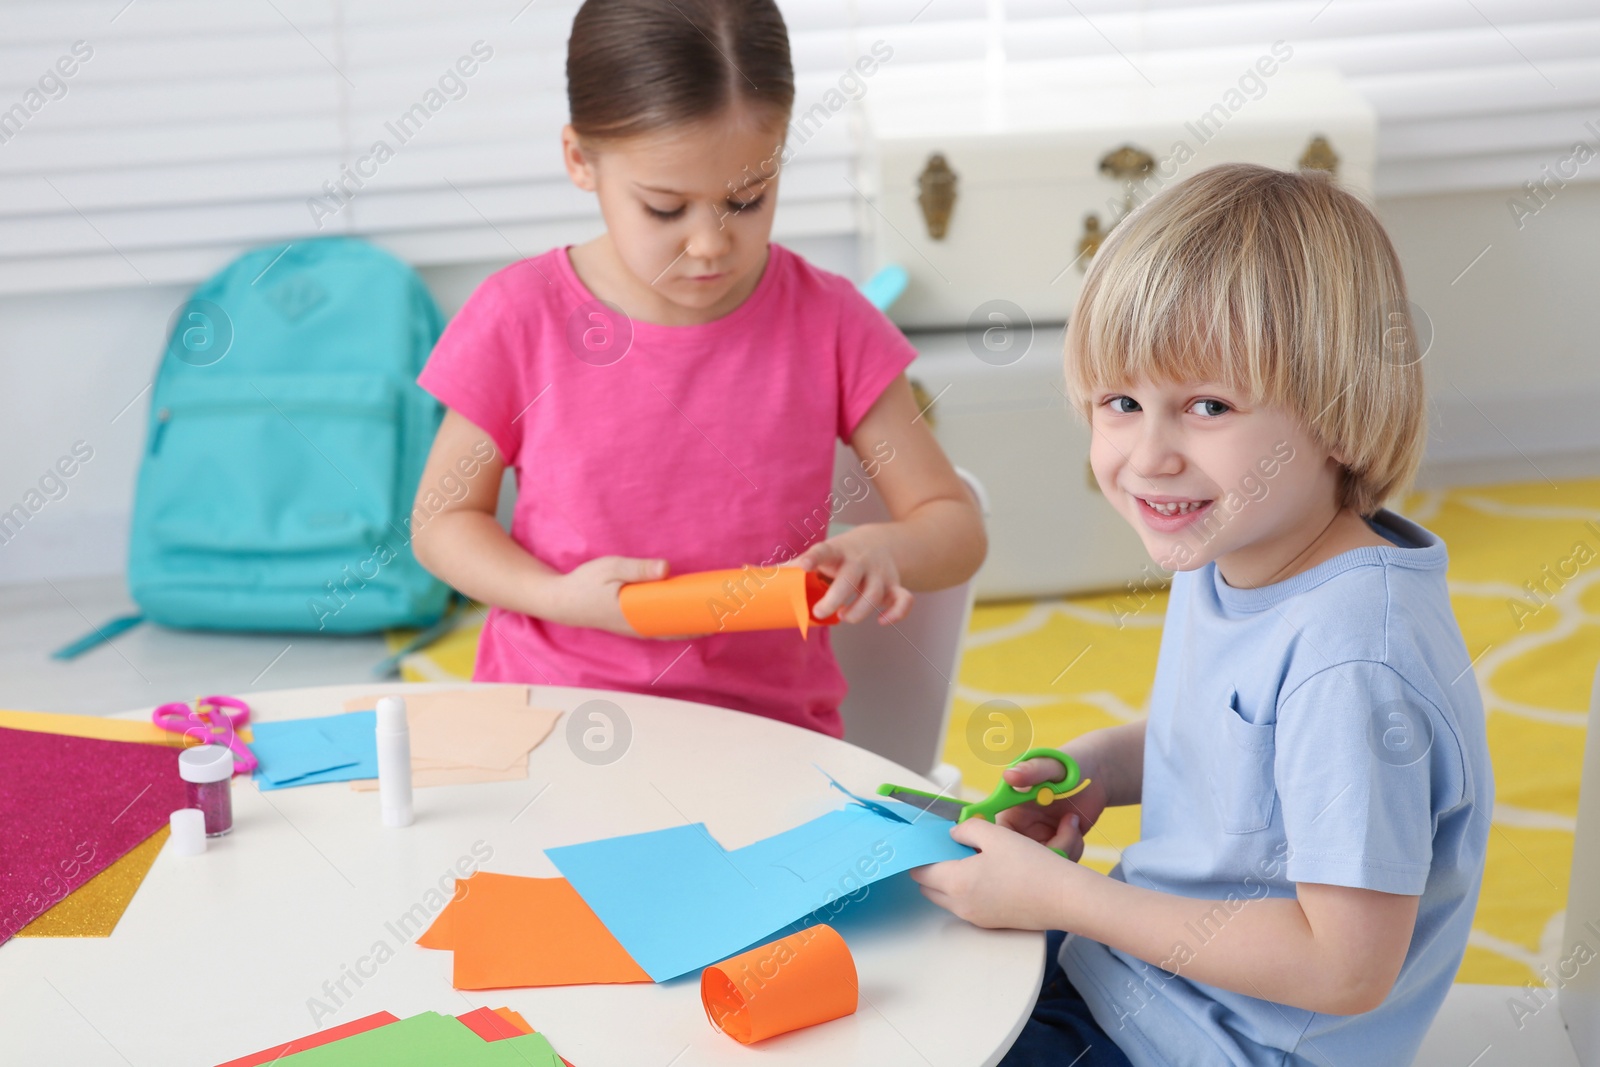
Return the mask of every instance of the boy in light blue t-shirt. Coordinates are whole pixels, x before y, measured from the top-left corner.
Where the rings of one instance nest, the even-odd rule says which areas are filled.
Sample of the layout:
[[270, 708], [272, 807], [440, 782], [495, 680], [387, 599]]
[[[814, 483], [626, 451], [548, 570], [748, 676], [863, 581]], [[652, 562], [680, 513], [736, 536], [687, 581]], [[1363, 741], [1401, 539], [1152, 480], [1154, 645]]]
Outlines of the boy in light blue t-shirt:
[[[978, 925], [1054, 931], [1042, 996], [1004, 1065], [1408, 1065], [1460, 966], [1481, 882], [1494, 793], [1481, 703], [1467, 652], [1448, 600], [1445, 545], [1430, 532], [1380, 506], [1412, 479], [1424, 447], [1424, 391], [1399, 260], [1374, 215], [1326, 175], [1233, 164], [1210, 168], [1156, 196], [1121, 221], [1096, 255], [1067, 332], [1067, 384], [1092, 429], [1091, 464], [1103, 492], [1173, 581], [1147, 720], [1090, 732], [1063, 746], [1093, 783], [1066, 803], [1013, 809], [995, 825], [972, 819], [951, 832], [980, 854], [912, 872], [930, 899]], [[1083, 837], [1108, 805], [1142, 803], [1141, 834], [1108, 877], [1057, 856], [1045, 843], [1081, 856]], [[1055, 776], [1056, 763], [1037, 759], [1005, 773], [1021, 789]]]

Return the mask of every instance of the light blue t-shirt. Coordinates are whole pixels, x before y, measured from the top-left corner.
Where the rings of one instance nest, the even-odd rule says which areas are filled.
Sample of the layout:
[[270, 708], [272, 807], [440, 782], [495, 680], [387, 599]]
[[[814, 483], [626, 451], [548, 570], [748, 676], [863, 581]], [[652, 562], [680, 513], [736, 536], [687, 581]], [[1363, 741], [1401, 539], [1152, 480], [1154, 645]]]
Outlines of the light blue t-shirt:
[[[1125, 850], [1111, 876], [1160, 891], [1219, 902], [1207, 914], [1200, 909], [1160, 968], [1080, 936], [1068, 936], [1058, 958], [1095, 1018], [1137, 1067], [1409, 1064], [1462, 961], [1483, 872], [1494, 790], [1482, 706], [1466, 649], [1447, 596], [1445, 545], [1433, 533], [1386, 510], [1368, 523], [1394, 545], [1351, 550], [1280, 583], [1254, 589], [1229, 587], [1212, 564], [1174, 575], [1151, 699], [1144, 756], [1141, 839]], [[1299, 881], [1357, 887], [1421, 897], [1411, 942], [1393, 991], [1375, 1011], [1346, 1016], [1318, 1013], [1231, 991], [1190, 980], [1182, 973], [1249, 899], [1294, 896]]]

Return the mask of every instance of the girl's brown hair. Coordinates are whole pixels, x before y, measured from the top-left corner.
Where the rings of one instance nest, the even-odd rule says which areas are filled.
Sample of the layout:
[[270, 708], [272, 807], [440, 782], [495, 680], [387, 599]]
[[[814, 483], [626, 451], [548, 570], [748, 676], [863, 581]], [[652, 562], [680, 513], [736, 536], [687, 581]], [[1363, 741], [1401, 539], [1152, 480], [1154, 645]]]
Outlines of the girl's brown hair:
[[786, 24], [773, 0], [586, 0], [576, 14], [568, 44], [567, 71], [570, 122], [579, 137], [596, 142], [623, 139], [715, 117], [737, 101], [764, 107], [787, 123], [795, 92]]
[[1220, 381], [1259, 401], [1283, 406], [1317, 439], [1346, 463], [1340, 504], [1368, 516], [1410, 483], [1420, 463], [1426, 438], [1425, 392], [1415, 329], [1399, 258], [1373, 211], [1322, 171], [1287, 172], [1241, 162], [1210, 167], [1157, 194], [1119, 222], [1096, 254], [1067, 327], [1066, 379], [1079, 413], [1091, 418], [1095, 391], [1136, 381]]

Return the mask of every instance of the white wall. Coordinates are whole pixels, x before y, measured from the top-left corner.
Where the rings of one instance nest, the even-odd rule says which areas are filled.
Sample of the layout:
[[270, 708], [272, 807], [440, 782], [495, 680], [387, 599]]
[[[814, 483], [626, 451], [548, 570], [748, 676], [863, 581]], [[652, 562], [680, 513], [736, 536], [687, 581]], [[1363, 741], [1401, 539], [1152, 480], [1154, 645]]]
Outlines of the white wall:
[[[1430, 460], [1434, 473], [1492, 469], [1509, 479], [1535, 479], [1589, 463], [1600, 447], [1600, 364], [1593, 338], [1593, 289], [1600, 270], [1600, 183], [1564, 187], [1519, 230], [1507, 202], [1514, 190], [1381, 199], [1377, 207], [1404, 260], [1414, 301], [1427, 312], [1436, 333], [1427, 361], [1434, 411]], [[168, 317], [186, 295], [187, 287], [146, 287], [0, 299], [0, 513], [25, 500], [44, 475], [81, 440], [94, 452], [65, 482], [65, 496], [47, 502], [9, 542], [0, 543], [0, 583], [120, 573], [147, 410], [146, 387], [165, 339]], [[478, 282], [503, 262], [425, 270], [424, 275], [443, 308], [453, 314]], [[827, 269], [854, 274], [854, 241], [843, 239], [791, 241], [791, 246]]]

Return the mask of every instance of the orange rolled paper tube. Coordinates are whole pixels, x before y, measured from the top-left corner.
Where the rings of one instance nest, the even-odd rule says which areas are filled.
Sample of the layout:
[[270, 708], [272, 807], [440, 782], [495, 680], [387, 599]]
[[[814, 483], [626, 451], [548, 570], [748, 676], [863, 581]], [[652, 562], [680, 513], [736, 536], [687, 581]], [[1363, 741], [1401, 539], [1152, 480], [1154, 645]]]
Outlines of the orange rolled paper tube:
[[771, 567], [763, 577], [763, 569], [748, 565], [743, 568], [690, 573], [656, 581], [625, 584], [620, 591], [620, 606], [629, 624], [644, 637], [699, 636], [727, 632], [798, 628], [803, 639], [811, 625], [832, 625], [838, 622], [837, 613], [825, 619], [812, 619], [812, 609], [829, 587], [821, 575], [795, 567]]
[[703, 970], [701, 988], [703, 1005], [712, 1024], [746, 1045], [766, 1038], [852, 1014], [858, 1007], [858, 980], [853, 958], [842, 937], [828, 925], [818, 925], [759, 947]]

